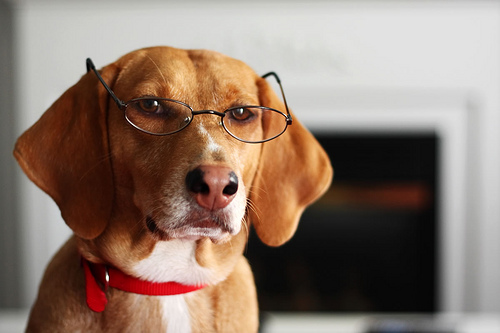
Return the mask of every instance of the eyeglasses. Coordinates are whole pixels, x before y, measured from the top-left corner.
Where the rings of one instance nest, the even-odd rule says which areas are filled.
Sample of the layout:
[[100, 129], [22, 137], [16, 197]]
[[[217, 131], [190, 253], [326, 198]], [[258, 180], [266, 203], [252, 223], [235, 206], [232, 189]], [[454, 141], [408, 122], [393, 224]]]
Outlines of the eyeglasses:
[[247, 105], [231, 107], [223, 112], [212, 110], [204, 110], [194, 111], [192, 107], [183, 102], [167, 98], [153, 97], [141, 97], [124, 102], [117, 97], [98, 72], [90, 58], [86, 60], [87, 72], [92, 70], [119, 108], [124, 111], [125, 118], [133, 127], [147, 134], [162, 136], [173, 134], [185, 129], [192, 121], [195, 115], [212, 114], [220, 117], [223, 128], [234, 138], [245, 143], [262, 143], [276, 138], [285, 132], [288, 126], [292, 124], [292, 117], [289, 111], [281, 82], [277, 74], [273, 72], [265, 74], [262, 78], [273, 76], [276, 80], [280, 88], [286, 110], [286, 114], [270, 107]]

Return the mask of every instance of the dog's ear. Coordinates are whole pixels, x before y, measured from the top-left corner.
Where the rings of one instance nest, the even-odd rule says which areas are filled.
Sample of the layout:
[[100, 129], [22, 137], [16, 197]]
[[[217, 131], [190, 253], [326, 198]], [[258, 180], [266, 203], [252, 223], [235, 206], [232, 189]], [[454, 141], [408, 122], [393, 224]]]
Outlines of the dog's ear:
[[[60, 209], [62, 217], [75, 234], [86, 239], [93, 239], [103, 232], [110, 217], [114, 195], [112, 174], [108, 143], [107, 124], [107, 94], [94, 73], [90, 72], [83, 76], [80, 81], [70, 88], [42, 115], [40, 119], [19, 138], [15, 146], [14, 155], [25, 173], [35, 184], [52, 197]], [[110, 84], [114, 82], [117, 70], [116, 66], [110, 65], [102, 70], [102, 77]]]
[[[328, 156], [312, 134], [304, 128], [294, 117], [292, 125], [288, 126], [287, 131], [279, 137], [263, 144], [259, 168], [251, 191], [250, 198], [253, 207], [249, 211], [250, 218], [260, 239], [266, 244], [272, 246], [278, 246], [289, 240], [293, 235], [297, 227], [301, 215], [305, 208], [324, 193], [328, 188], [332, 179], [333, 171]], [[259, 79], [257, 83], [261, 105], [281, 110], [285, 110], [284, 106], [265, 79]]]

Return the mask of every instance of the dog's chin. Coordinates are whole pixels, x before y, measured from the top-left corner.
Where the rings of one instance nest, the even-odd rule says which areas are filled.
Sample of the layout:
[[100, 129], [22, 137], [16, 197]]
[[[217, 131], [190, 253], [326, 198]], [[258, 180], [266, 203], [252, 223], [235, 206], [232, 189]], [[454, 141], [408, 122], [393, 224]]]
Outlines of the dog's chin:
[[175, 239], [190, 241], [196, 241], [205, 238], [209, 238], [214, 243], [222, 243], [227, 241], [239, 231], [226, 227], [227, 226], [212, 219], [207, 219], [191, 222], [175, 228], [164, 228], [151, 217], [146, 217], [146, 226], [152, 235], [159, 240], [165, 241]]

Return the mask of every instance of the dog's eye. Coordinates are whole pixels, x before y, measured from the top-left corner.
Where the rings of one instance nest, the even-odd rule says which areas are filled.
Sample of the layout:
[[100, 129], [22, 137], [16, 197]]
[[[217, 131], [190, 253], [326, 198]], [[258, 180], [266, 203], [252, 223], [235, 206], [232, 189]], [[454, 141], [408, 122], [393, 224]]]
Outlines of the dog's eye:
[[143, 111], [147, 113], [159, 113], [163, 110], [162, 109], [160, 102], [156, 100], [152, 99], [144, 99], [138, 101], [138, 107]]
[[241, 107], [243, 108], [236, 108], [232, 110], [231, 110], [230, 114], [233, 119], [240, 121], [245, 121], [251, 119], [254, 115], [254, 114], [250, 109]]

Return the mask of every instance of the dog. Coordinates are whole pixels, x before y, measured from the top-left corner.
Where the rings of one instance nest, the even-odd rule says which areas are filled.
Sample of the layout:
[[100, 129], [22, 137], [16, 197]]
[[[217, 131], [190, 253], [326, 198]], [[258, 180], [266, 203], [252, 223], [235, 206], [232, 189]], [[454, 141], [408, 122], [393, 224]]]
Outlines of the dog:
[[132, 52], [99, 70], [87, 59], [88, 72], [73, 86], [66, 91], [16, 143], [14, 154], [25, 174], [55, 201], [65, 222], [74, 233], [48, 264], [27, 324], [27, 332], [257, 332], [259, 323], [256, 291], [250, 266], [244, 256], [250, 228], [254, 228], [260, 239], [269, 246], [278, 246], [289, 240], [294, 233], [303, 210], [325, 192], [331, 181], [333, 172], [328, 156], [317, 141], [288, 110], [284, 93], [278, 97], [268, 81], [279, 79], [275, 73], [263, 78], [242, 62], [216, 52], [203, 50], [184, 50], [168, 47], [152, 47]]

